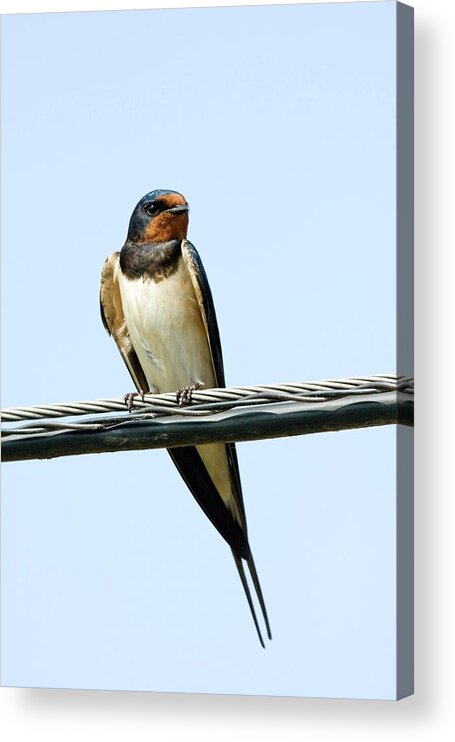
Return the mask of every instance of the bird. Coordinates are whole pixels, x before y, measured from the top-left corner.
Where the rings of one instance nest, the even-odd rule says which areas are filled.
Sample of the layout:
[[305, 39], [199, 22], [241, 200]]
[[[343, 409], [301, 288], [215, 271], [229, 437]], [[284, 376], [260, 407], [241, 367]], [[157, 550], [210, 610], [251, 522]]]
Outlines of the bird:
[[[175, 392], [180, 403], [191, 402], [192, 391], [203, 386], [207, 388], [226, 387], [221, 342], [212, 294], [202, 261], [194, 245], [188, 240], [189, 206], [185, 197], [175, 190], [157, 189], [149, 192], [139, 200], [131, 215], [126, 240], [122, 248], [107, 257], [101, 273], [100, 302], [101, 317], [105, 328], [115, 341], [135, 385], [137, 391], [125, 397], [128, 405], [136, 394]], [[173, 448], [168, 451], [181, 476], [199, 505], [231, 549], [261, 646], [265, 645], [246, 574], [246, 563], [262, 614], [268, 638], [272, 638], [268, 616], [248, 537], [246, 517], [235, 443], [211, 443]]]

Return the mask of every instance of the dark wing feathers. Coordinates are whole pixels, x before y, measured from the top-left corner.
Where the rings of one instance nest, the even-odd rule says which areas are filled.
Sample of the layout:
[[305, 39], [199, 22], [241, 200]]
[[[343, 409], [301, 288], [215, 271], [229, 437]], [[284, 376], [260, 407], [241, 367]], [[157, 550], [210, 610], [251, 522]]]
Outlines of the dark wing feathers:
[[[187, 240], [182, 241], [182, 254], [188, 268], [206, 329], [215, 373], [216, 382], [218, 387], [225, 387], [225, 381], [221, 342], [214, 304], [212, 295], [205, 270], [196, 248]], [[242, 515], [243, 527], [246, 537], [247, 531], [245, 512], [237, 455], [234, 443], [228, 443], [226, 449], [233, 492]], [[231, 546], [235, 546], [227, 540]]]
[[205, 270], [199, 255], [195, 247], [187, 240], [182, 240], [182, 254], [189, 272], [198, 301], [208, 337], [216, 380], [218, 387], [225, 387], [225, 382], [221, 343], [217, 320], [211, 291]]
[[226, 507], [214, 485], [195, 446], [184, 446], [167, 450], [179, 472], [199, 505], [212, 523], [238, 556], [248, 560], [250, 553], [249, 545], [244, 530], [232, 516]]
[[[220, 511], [215, 521], [201, 502], [202, 497], [207, 498], [208, 503], [211, 499], [207, 489], [202, 496], [203, 486], [197, 495], [192, 487], [193, 469], [196, 457], [201, 461], [195, 447], [188, 447], [188, 471], [183, 461], [183, 454], [179, 453], [183, 449], [177, 448], [169, 452], [181, 474], [195, 497], [212, 522], [230, 545], [239, 574], [248, 602], [261, 645], [264, 645], [241, 558], [246, 560], [251, 577], [263, 615], [268, 637], [272, 638], [267, 612], [253, 558], [248, 542], [246, 519], [235, 443], [227, 443], [226, 447], [232, 490], [242, 517], [242, 532], [247, 551], [242, 552], [239, 548], [239, 544], [231, 530], [233, 522], [237, 525], [218, 495], [217, 507]], [[221, 343], [213, 300], [206, 273], [196, 248], [187, 240], [182, 240], [182, 254], [190, 274], [208, 337], [217, 386], [224, 387], [225, 382]], [[227, 523], [227, 519], [232, 522], [225, 534], [219, 524]], [[191, 474], [187, 477], [185, 471]]]

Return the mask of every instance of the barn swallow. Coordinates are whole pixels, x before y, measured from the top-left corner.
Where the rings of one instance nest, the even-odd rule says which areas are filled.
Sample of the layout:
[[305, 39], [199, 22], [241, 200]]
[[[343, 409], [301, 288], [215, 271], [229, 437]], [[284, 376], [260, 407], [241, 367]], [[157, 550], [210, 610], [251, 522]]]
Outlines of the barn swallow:
[[[211, 292], [205, 271], [196, 248], [187, 240], [189, 205], [182, 194], [168, 190], [153, 190], [138, 202], [131, 216], [126, 242], [120, 251], [110, 255], [104, 265], [101, 278], [100, 304], [103, 324], [115, 341], [140, 395], [152, 391], [156, 393], [175, 392], [187, 399], [193, 388], [225, 387], [225, 381], [220, 336]], [[248, 538], [245, 512], [235, 443], [215, 443], [174, 448], [168, 451], [179, 472], [201, 508], [231, 548], [261, 645], [265, 647], [244, 568], [244, 560], [248, 567], [265, 623], [267, 635], [272, 638], [265, 605]]]

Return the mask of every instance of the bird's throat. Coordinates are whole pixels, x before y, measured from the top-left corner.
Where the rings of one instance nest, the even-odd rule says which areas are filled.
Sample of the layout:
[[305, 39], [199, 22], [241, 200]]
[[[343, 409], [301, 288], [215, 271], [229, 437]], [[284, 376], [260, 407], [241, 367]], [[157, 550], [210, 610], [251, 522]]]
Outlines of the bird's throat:
[[170, 240], [172, 241], [157, 243], [150, 243], [127, 241], [120, 252], [120, 266], [123, 274], [130, 279], [148, 278], [158, 282], [172, 275], [177, 270], [179, 259], [181, 256], [181, 240]]

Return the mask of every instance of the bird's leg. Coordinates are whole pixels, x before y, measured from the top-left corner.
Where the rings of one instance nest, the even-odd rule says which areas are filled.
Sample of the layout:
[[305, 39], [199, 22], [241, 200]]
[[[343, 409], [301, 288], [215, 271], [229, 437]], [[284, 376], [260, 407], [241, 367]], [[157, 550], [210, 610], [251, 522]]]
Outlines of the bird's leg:
[[143, 403], [144, 401], [145, 393], [143, 392], [131, 392], [124, 395], [124, 401], [127, 407], [129, 413], [132, 411], [134, 403], [134, 397], [140, 396]]
[[176, 400], [180, 407], [185, 403], [191, 404], [192, 400], [192, 392], [204, 386], [203, 382], [196, 381], [192, 384], [188, 386], [184, 387], [180, 389], [176, 392]]

